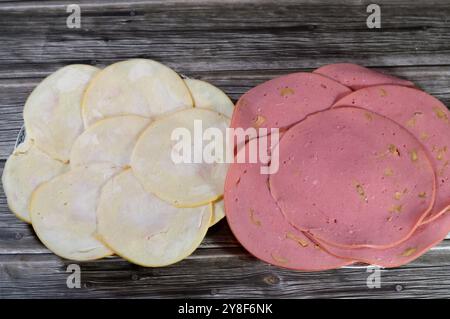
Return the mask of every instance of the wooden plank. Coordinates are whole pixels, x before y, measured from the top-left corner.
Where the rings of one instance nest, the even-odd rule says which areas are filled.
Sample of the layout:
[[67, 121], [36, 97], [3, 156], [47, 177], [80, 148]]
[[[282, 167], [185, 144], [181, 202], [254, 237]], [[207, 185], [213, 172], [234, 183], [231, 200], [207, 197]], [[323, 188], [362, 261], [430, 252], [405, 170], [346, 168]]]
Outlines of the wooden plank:
[[68, 289], [66, 285], [67, 274], [66, 269], [71, 262], [62, 260], [52, 254], [30, 255], [0, 255], [0, 297], [67, 298], [117, 297], [140, 298], [178, 298], [182, 297], [225, 298], [263, 298], [270, 297], [309, 298], [313, 297], [330, 298], [391, 298], [450, 297], [450, 283], [448, 279], [450, 268], [447, 255], [443, 256], [438, 249], [405, 267], [381, 271], [381, 289], [368, 289], [366, 283], [369, 273], [365, 269], [351, 268], [315, 273], [304, 273], [281, 269], [261, 262], [246, 254], [239, 248], [217, 248], [198, 251], [190, 258], [169, 267], [154, 269], [135, 266], [115, 257], [93, 262], [80, 263], [82, 285], [82, 289]]
[[27, 70], [31, 65], [47, 72], [56, 67], [75, 62], [94, 62], [107, 63], [133, 57], [146, 57], [161, 60], [186, 72], [216, 70], [254, 70], [316, 67], [326, 63], [348, 60], [367, 65], [425, 65], [450, 64], [450, 36], [447, 18], [450, 13], [450, 4], [439, 0], [432, 6], [427, 3], [411, 5], [407, 1], [383, 2], [383, 27], [380, 32], [366, 28], [366, 4], [357, 2], [332, 4], [323, 2], [317, 3], [308, 1], [283, 3], [257, 2], [253, 6], [247, 3], [229, 2], [210, 4], [206, 2], [187, 2], [181, 6], [176, 2], [136, 3], [126, 4], [96, 3], [83, 7], [81, 30], [67, 29], [65, 22], [67, 16], [63, 2], [51, 2], [46, 5], [26, 5], [0, 6], [0, 21], [2, 49], [0, 53], [0, 69]]

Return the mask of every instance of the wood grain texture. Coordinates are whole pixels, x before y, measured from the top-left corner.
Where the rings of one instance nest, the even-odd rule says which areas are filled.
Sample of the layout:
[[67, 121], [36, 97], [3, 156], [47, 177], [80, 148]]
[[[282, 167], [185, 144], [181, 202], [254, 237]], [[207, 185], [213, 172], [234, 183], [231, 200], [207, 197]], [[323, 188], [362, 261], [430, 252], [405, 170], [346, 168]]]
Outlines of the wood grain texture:
[[115, 257], [88, 263], [80, 263], [82, 285], [82, 289], [67, 289], [66, 282], [68, 275], [65, 270], [71, 262], [62, 260], [51, 254], [27, 255], [0, 255], [0, 297], [19, 297], [28, 296], [36, 298], [83, 298], [92, 297], [165, 298], [196, 297], [219, 298], [280, 298], [312, 298], [316, 297], [329, 298], [355, 298], [448, 297], [448, 284], [443, 280], [450, 270], [450, 266], [440, 250], [433, 251], [414, 263], [400, 268], [381, 271], [381, 289], [368, 289], [366, 283], [368, 274], [365, 269], [351, 268], [315, 273], [305, 273], [280, 269], [257, 260], [246, 253], [240, 248], [213, 248], [197, 250], [194, 255], [173, 266], [156, 269], [137, 267]]
[[383, 1], [382, 31], [367, 30], [365, 23], [367, 15], [364, 1], [341, 2], [317, 1], [243, 1], [227, 1], [210, 3], [206, 1], [168, 1], [123, 3], [103, 2], [82, 4], [82, 29], [66, 28], [65, 2], [54, 1], [0, 6], [0, 21], [2, 49], [0, 53], [0, 70], [5, 70], [5, 64], [13, 73], [34, 72], [49, 72], [56, 67], [75, 62], [100, 63], [105, 64], [132, 57], [145, 57], [160, 60], [183, 72], [219, 70], [251, 70], [312, 68], [327, 63], [348, 60], [370, 66], [435, 65], [450, 64], [449, 26], [446, 13], [449, 9], [449, 3], [444, 1], [429, 2]]
[[[82, 29], [66, 28], [66, 1], [1, 1], [0, 7], [0, 171], [11, 151], [22, 122], [22, 107], [29, 93], [46, 76], [60, 67], [72, 63], [86, 63], [101, 67], [113, 62], [129, 58], [141, 57], [159, 60], [183, 74], [208, 81], [220, 87], [235, 100], [248, 89], [275, 76], [296, 71], [308, 71], [327, 63], [350, 61], [379, 69], [412, 80], [420, 87], [450, 105], [450, 2], [446, 0], [417, 1], [395, 0], [376, 1], [382, 7], [382, 30], [369, 30], [365, 26], [367, 1], [288, 0], [284, 1], [231, 0], [155, 1], [78, 1], [82, 10]], [[184, 297], [224, 298], [234, 297], [357, 298], [450, 297], [450, 241], [445, 241], [425, 255], [407, 266], [383, 271], [381, 289], [368, 289], [366, 285], [367, 273], [365, 269], [350, 268], [318, 273], [303, 273], [280, 269], [261, 262], [252, 257], [238, 244], [224, 221], [213, 227], [198, 250], [190, 257], [175, 265], [159, 269], [148, 269], [132, 265], [117, 257], [82, 264], [82, 289], [67, 289], [65, 268], [71, 263], [52, 255], [36, 238], [31, 227], [17, 220], [8, 209], [4, 192], [0, 189], [0, 298], [46, 297], [67, 298], [112, 297], [153, 298]]]

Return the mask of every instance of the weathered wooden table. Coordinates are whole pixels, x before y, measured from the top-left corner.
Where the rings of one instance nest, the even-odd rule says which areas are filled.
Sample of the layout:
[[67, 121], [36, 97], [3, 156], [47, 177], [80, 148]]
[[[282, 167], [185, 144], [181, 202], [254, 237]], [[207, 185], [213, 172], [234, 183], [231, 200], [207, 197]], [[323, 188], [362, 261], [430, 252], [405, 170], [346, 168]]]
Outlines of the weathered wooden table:
[[[86, 63], [101, 66], [120, 60], [138, 57], [156, 59], [189, 76], [209, 81], [223, 89], [234, 99], [253, 86], [277, 75], [300, 70], [309, 70], [327, 63], [349, 61], [383, 69], [387, 72], [408, 78], [450, 106], [450, 0], [426, 0], [421, 1], [393, 0], [375, 1], [381, 8], [381, 29], [368, 29], [366, 23], [368, 1], [347, 1], [306, 0], [292, 1], [176, 1], [172, 0], [150, 1], [75, 1], [81, 8], [81, 29], [69, 29], [66, 24], [68, 1], [0, 1], [0, 6], [0, 168], [11, 151], [22, 122], [22, 107], [27, 96], [41, 79], [58, 68], [71, 63]], [[381, 271], [381, 288], [368, 289], [366, 282], [369, 273], [364, 269], [345, 269], [316, 273], [303, 273], [280, 269], [261, 262], [251, 256], [236, 242], [224, 220], [212, 228], [200, 248], [189, 258], [173, 266], [154, 269], [135, 266], [117, 257], [80, 264], [82, 285], [81, 289], [69, 289], [66, 285], [68, 261], [60, 259], [48, 251], [36, 238], [29, 226], [17, 220], [8, 210], [3, 190], [0, 195], [0, 297], [66, 297], [70, 298], [111, 297], [199, 297], [217, 298], [238, 297], [287, 297], [302, 298], [325, 297], [377, 297], [382, 298], [405, 297], [450, 297], [450, 241], [446, 241], [415, 262], [400, 268]]]

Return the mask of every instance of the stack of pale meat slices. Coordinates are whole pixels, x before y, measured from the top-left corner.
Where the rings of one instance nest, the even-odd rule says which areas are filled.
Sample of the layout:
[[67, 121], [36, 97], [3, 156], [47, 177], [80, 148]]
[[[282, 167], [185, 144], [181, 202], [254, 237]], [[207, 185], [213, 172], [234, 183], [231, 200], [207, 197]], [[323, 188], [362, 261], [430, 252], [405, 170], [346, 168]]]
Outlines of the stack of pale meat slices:
[[133, 59], [109, 65], [102, 70], [86, 65], [70, 65], [62, 68], [44, 79], [33, 91], [25, 103], [24, 112], [26, 139], [14, 151], [7, 161], [3, 173], [2, 180], [9, 207], [22, 220], [31, 223], [39, 239], [55, 254], [68, 259], [81, 261], [97, 259], [116, 254], [136, 264], [153, 267], [171, 264], [183, 259], [194, 251], [202, 241], [209, 227], [224, 217], [222, 196], [227, 167], [219, 158], [211, 163], [186, 161], [176, 164], [170, 158], [177, 142], [171, 137], [175, 129], [181, 129], [189, 136], [194, 135], [195, 121], [200, 121], [204, 129], [213, 128], [224, 133], [229, 124], [234, 105], [222, 91], [210, 84], [202, 81], [182, 78], [170, 68], [153, 60]]
[[[263, 146], [271, 156], [254, 162], [247, 161], [230, 165], [225, 184], [224, 200], [227, 219], [234, 235], [251, 254], [268, 263], [296, 270], [315, 271], [331, 269], [355, 263], [373, 264], [384, 267], [397, 267], [412, 261], [443, 240], [450, 230], [450, 167], [450, 136], [449, 111], [439, 100], [415, 87], [413, 83], [356, 65], [343, 63], [324, 66], [310, 73], [294, 73], [270, 80], [250, 90], [239, 99], [233, 114], [231, 128], [279, 128], [281, 135], [279, 141], [269, 143], [263, 133], [236, 151], [248, 159], [252, 150], [251, 143]], [[262, 174], [261, 166], [269, 166], [269, 174]]]

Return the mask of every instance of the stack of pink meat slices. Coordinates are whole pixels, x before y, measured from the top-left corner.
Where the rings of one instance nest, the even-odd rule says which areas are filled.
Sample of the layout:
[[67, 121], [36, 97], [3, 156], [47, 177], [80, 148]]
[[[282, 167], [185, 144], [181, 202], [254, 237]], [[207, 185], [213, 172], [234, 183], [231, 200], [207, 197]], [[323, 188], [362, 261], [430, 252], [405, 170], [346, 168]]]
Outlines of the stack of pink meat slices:
[[[297, 270], [316, 271], [336, 268], [358, 262], [388, 267], [400, 266], [417, 258], [444, 239], [450, 230], [450, 149], [449, 111], [440, 101], [418, 89], [410, 82], [356, 65], [343, 63], [324, 66], [311, 73], [294, 73], [265, 82], [244, 94], [236, 105], [231, 124], [232, 128], [279, 128], [283, 133], [281, 139], [268, 147], [269, 157], [256, 162], [234, 163], [230, 166], [225, 185], [224, 197], [227, 220], [235, 236], [248, 251], [258, 258], [272, 264]], [[247, 158], [256, 144], [268, 145], [261, 134], [236, 152], [243, 152]], [[269, 166], [273, 174], [262, 174], [261, 166]]]

